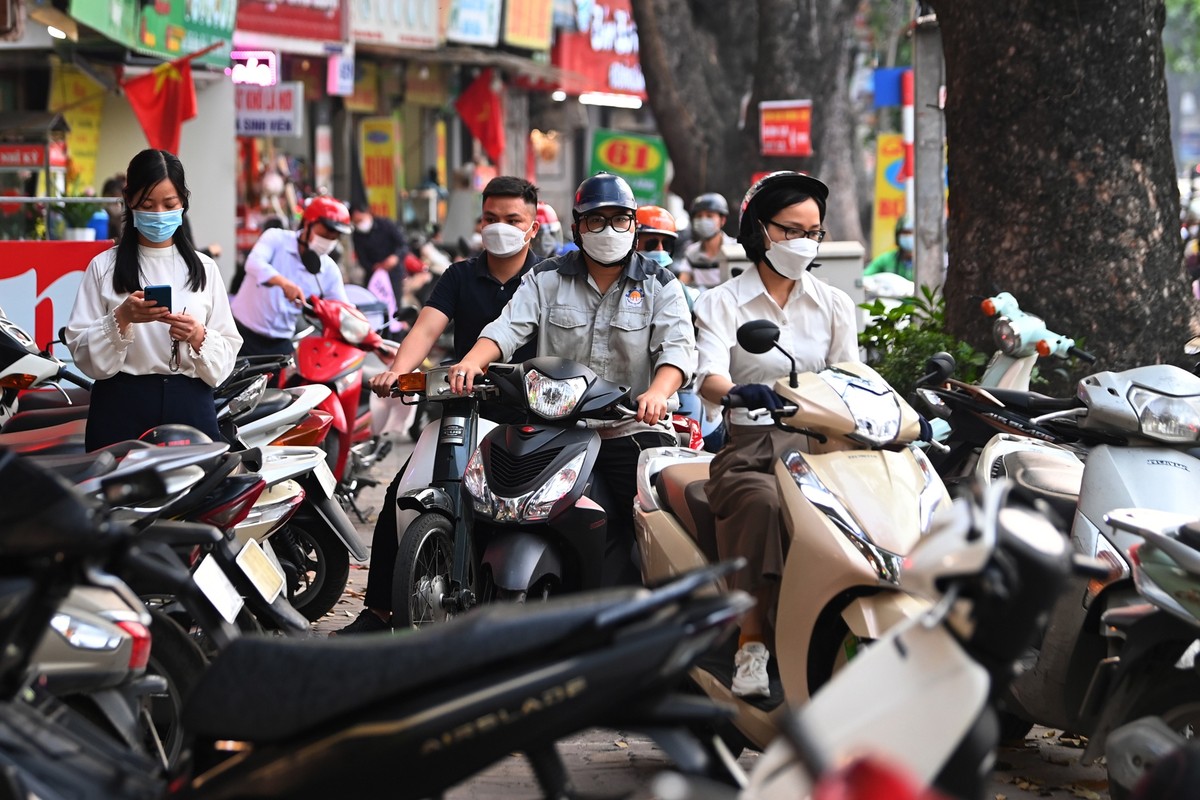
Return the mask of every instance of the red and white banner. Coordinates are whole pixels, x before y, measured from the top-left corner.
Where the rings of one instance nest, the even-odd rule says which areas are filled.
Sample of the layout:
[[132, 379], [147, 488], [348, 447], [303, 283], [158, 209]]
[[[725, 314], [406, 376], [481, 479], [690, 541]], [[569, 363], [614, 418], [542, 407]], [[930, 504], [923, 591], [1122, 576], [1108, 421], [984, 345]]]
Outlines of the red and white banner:
[[[55, 338], [57, 330], [67, 323], [78, 289], [87, 266], [95, 256], [115, 245], [111, 240], [95, 241], [0, 241], [0, 305], [9, 319], [32, 335], [39, 348]], [[60, 348], [56, 355], [65, 359], [66, 353]]]
[[781, 156], [804, 157], [812, 155], [811, 132], [812, 100], [779, 100], [760, 102], [760, 133], [761, 153], [765, 156]]

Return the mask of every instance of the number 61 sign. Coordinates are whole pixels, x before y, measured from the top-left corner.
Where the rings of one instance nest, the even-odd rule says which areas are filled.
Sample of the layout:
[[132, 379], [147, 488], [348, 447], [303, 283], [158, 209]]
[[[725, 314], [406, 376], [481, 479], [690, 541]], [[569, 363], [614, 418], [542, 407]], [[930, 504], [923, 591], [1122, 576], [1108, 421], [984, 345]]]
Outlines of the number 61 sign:
[[660, 137], [639, 135], [597, 128], [593, 136], [591, 164], [589, 174], [604, 171], [619, 175], [629, 183], [639, 204], [662, 205], [667, 156], [665, 145]]

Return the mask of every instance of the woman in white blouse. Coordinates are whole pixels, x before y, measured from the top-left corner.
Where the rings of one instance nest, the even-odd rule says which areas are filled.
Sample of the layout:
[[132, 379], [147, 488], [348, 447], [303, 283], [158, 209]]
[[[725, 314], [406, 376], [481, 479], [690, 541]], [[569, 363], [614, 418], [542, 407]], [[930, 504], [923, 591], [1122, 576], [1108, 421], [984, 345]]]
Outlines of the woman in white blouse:
[[[223, 280], [214, 261], [198, 252], [180, 227], [190, 202], [183, 167], [178, 158], [165, 150], [147, 149], [133, 157], [126, 172], [124, 227], [117, 246], [95, 257], [86, 269], [67, 327], [66, 343], [79, 369], [94, 380], [86, 432], [86, 448], [92, 450], [139, 436], [160, 423], [190, 424], [214, 439], [219, 438], [212, 392], [231, 372], [241, 341], [233, 320]], [[145, 297], [146, 286], [170, 286], [170, 308]]]
[[773, 605], [783, 561], [784, 528], [772, 465], [785, 450], [803, 445], [804, 437], [775, 429], [769, 416], [752, 419], [745, 409], [778, 408], [784, 404], [769, 386], [791, 369], [787, 358], [776, 350], [756, 356], [737, 347], [736, 330], [745, 322], [766, 318], [781, 329], [780, 345], [795, 357], [799, 371], [819, 370], [833, 363], [859, 360], [853, 301], [843, 292], [815, 278], [808, 271], [822, 239], [828, 189], [819, 179], [787, 170], [768, 175], [752, 186], [742, 202], [738, 238], [754, 267], [701, 295], [695, 305], [699, 359], [696, 383], [710, 413], [714, 414], [727, 394], [738, 398], [726, 421], [728, 440], [712, 462], [706, 493], [715, 516], [717, 545], [721, 559], [746, 556], [749, 565], [732, 577], [731, 584], [754, 595], [758, 601], [742, 622], [732, 690], [738, 696], [769, 695], [767, 615]]

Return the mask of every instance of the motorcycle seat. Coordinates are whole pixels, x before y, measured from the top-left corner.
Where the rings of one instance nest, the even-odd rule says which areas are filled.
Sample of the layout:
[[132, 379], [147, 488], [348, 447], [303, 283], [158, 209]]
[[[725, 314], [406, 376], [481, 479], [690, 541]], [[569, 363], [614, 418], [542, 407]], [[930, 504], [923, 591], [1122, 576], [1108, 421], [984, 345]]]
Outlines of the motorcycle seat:
[[[1074, 518], [1080, 492], [1083, 474], [1083, 463], [1079, 464], [1077, 469], [1064, 464], [1063, 460], [1038, 453], [1012, 453], [1005, 460], [1009, 475], [1018, 487], [1046, 501], [1069, 528]], [[1011, 459], [1015, 464], [1006, 463]]]
[[705, 462], [672, 464], [661, 470], [655, 478], [655, 487], [661, 501], [670, 512], [674, 514], [699, 547], [707, 560], [713, 564], [720, 560], [717, 549], [714, 517], [704, 488], [709, 476], [709, 461]]
[[117, 459], [112, 452], [101, 451], [96, 453], [51, 455], [32, 454], [27, 457], [41, 467], [57, 474], [72, 483], [77, 483], [106, 474], [116, 467]]
[[20, 411], [8, 420], [3, 427], [3, 433], [13, 433], [40, 429], [87, 418], [89, 407], [85, 405], [43, 409], [28, 411]]
[[[86, 406], [90, 403], [90, 391], [80, 387], [69, 387], [59, 391], [58, 389], [29, 391], [21, 394], [18, 400], [18, 407], [21, 412], [27, 411]], [[62, 391], [66, 392], [65, 398]]]
[[236, 417], [235, 421], [240, 424], [245, 424], [263, 418], [287, 408], [295, 399], [294, 395], [277, 389], [267, 389], [257, 404], [254, 408]]
[[530, 668], [550, 663], [557, 646], [588, 647], [588, 630], [601, 613], [645, 595], [646, 589], [627, 587], [566, 596], [541, 605], [496, 604], [478, 608], [438, 626], [402, 636], [365, 634], [324, 640], [240, 637], [219, 653], [187, 701], [183, 717], [188, 730], [201, 737], [269, 743], [287, 740], [341, 716], [378, 710], [382, 705], [411, 699], [416, 705], [438, 692], [459, 690], [473, 676], [495, 676], [500, 670], [532, 661]]

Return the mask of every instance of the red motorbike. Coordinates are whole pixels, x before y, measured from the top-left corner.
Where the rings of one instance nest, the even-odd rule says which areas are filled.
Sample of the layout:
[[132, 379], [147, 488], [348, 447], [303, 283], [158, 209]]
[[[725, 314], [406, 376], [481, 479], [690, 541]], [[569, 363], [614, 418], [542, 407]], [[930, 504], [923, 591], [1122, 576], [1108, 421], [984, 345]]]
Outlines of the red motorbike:
[[366, 521], [366, 516], [357, 506], [356, 497], [363, 487], [378, 484], [366, 474], [372, 466], [387, 455], [391, 447], [390, 441], [373, 433], [371, 422], [371, 393], [363, 377], [363, 365], [368, 353], [374, 353], [385, 363], [391, 363], [397, 348], [396, 344], [382, 338], [372, 327], [366, 316], [353, 305], [312, 295], [303, 306], [304, 316], [320, 325], [321, 333], [302, 338], [296, 348], [295, 371], [286, 379], [287, 385], [322, 384], [330, 387], [331, 395], [317, 407], [333, 416], [332, 424], [323, 444], [330, 468], [338, 482], [335, 494], [341, 503], [357, 515], [360, 521]]

